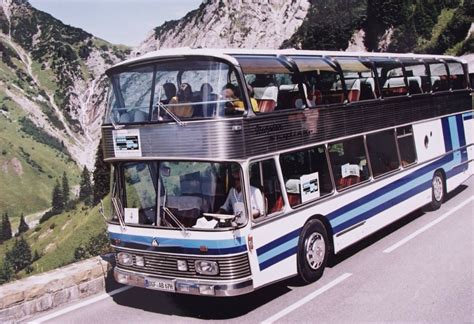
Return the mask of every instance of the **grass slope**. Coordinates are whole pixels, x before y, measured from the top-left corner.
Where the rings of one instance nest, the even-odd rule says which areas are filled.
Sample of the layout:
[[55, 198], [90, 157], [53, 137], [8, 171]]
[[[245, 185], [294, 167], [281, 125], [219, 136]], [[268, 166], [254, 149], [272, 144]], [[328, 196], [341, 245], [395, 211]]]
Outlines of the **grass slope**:
[[[31, 248], [33, 254], [35, 250], [43, 256], [33, 264], [33, 272], [27, 275], [24, 270], [19, 273], [19, 277], [23, 277], [51, 270], [70, 263], [74, 262], [74, 251], [78, 246], [86, 244], [90, 238], [104, 231], [106, 227], [103, 217], [100, 214], [97, 206], [93, 208], [86, 207], [81, 203], [73, 210], [54, 216], [34, 229], [31, 229], [23, 234]], [[10, 249], [14, 243], [15, 237], [0, 246], [0, 263], [2, 263], [7, 249]]]
[[61, 180], [63, 172], [67, 173], [71, 189], [80, 182], [80, 171], [77, 165], [64, 154], [50, 146], [40, 143], [31, 136], [24, 133], [18, 120], [26, 116], [25, 112], [11, 100], [0, 90], [0, 213], [8, 212], [14, 227], [21, 213], [28, 214], [44, 210], [50, 207], [52, 190], [57, 179]]

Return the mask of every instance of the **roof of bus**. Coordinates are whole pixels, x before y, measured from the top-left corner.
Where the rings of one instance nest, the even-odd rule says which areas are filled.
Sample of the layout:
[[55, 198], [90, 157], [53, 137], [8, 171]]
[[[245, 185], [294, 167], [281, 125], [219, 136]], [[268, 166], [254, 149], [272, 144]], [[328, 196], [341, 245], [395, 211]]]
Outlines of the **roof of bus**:
[[114, 67], [121, 66], [149, 61], [161, 58], [183, 56], [196, 56], [196, 55], [220, 58], [224, 59], [238, 65], [238, 62], [230, 55], [305, 55], [328, 56], [346, 56], [377, 57], [415, 58], [436, 59], [444, 58], [445, 59], [453, 59], [461, 62], [466, 63], [462, 58], [451, 56], [423, 54], [405, 53], [389, 53], [383, 52], [379, 53], [359, 52], [328, 51], [285, 49], [280, 50], [264, 49], [236, 49], [230, 48], [224, 49], [202, 48], [195, 48], [184, 47], [180, 48], [176, 48], [153, 51], [146, 54], [129, 59], [115, 65]]

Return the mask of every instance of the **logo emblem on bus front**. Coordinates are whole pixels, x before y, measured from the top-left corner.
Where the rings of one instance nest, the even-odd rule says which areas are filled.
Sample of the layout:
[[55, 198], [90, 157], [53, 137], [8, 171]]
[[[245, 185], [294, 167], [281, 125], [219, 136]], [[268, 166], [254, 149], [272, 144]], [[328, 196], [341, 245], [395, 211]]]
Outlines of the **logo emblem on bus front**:
[[154, 247], [158, 247], [159, 245], [159, 243], [157, 239], [156, 238], [152, 240], [151, 245]]

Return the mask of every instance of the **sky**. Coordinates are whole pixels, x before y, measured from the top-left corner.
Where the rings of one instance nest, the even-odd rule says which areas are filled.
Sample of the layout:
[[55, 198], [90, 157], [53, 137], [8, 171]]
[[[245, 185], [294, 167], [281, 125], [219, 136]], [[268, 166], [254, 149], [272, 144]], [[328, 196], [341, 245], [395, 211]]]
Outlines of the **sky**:
[[34, 7], [50, 14], [64, 23], [70, 25], [81, 28], [90, 33], [111, 43], [135, 46], [145, 39], [149, 32], [156, 27], [168, 20], [180, 19], [190, 11], [197, 8], [203, 0], [28, 0]]

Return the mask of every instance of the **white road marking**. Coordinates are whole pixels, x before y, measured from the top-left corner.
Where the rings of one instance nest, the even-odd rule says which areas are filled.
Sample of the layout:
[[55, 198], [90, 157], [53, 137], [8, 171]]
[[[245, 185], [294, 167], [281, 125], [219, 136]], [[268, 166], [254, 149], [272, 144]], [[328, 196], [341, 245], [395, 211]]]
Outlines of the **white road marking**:
[[305, 297], [297, 302], [291, 305], [262, 322], [262, 323], [267, 324], [273, 323], [286, 315], [307, 303], [316, 297], [320, 295], [326, 291], [332, 288], [343, 281], [348, 278], [353, 274], [350, 273], [345, 273], [334, 280]]
[[385, 253], [390, 253], [396, 249], [400, 247], [417, 236], [430, 228], [443, 220], [454, 213], [468, 204], [474, 200], [474, 197], [471, 197], [465, 201], [436, 219], [426, 225], [393, 245], [383, 251]]
[[29, 322], [33, 324], [42, 323], [72, 311], [94, 303], [105, 299], [133, 288], [132, 286], [125, 286], [107, 293], [104, 293], [100, 295], [71, 306], [65, 308], [58, 311], [39, 318]]

